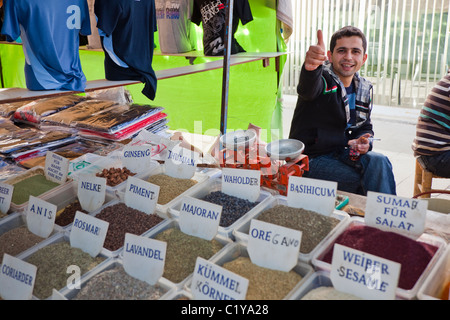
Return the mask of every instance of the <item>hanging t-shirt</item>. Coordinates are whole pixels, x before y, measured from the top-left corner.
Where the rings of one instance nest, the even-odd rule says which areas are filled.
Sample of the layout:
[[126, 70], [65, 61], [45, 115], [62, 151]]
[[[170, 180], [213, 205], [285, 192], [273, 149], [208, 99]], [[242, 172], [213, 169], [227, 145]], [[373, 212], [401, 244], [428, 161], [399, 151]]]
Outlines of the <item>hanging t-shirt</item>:
[[105, 52], [105, 76], [107, 80], [117, 81], [122, 80], [137, 80], [143, 82], [145, 85], [142, 93], [151, 100], [155, 98], [157, 79], [152, 64], [154, 45], [154, 34], [157, 30], [157, 26], [155, 4], [155, 0], [95, 0], [94, 11], [97, 18], [97, 25], [102, 41], [102, 45]]
[[[194, 0], [194, 9], [192, 18], [192, 22], [198, 25], [202, 22], [203, 30], [203, 37], [204, 55], [215, 56], [223, 55], [225, 46], [226, 37], [225, 33], [226, 19], [226, 12], [225, 1], [217, 0]], [[248, 0], [235, 0], [233, 6], [232, 34], [230, 54], [234, 54], [245, 51], [239, 44], [235, 38], [234, 35], [237, 30], [240, 21], [244, 25], [253, 20], [253, 18]]]
[[195, 39], [194, 34], [191, 34], [191, 19], [193, 7], [193, 0], [155, 0], [159, 40], [160, 49], [162, 53], [181, 53], [191, 51], [195, 48]]
[[85, 76], [82, 70], [79, 55], [79, 35], [89, 35], [91, 32], [87, 0], [45, 0], [45, 4], [42, 0], [12, 0], [4, 2], [4, 23], [1, 31], [6, 37], [8, 41], [14, 41], [21, 36], [25, 58], [25, 76], [27, 88], [31, 90], [51, 90], [49, 89], [84, 91], [86, 82]]

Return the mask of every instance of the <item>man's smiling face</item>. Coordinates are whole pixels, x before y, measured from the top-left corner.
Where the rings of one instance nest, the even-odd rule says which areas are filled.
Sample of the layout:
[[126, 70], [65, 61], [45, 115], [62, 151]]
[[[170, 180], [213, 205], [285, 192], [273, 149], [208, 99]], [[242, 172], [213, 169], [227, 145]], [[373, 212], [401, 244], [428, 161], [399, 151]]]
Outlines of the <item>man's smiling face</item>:
[[337, 74], [345, 86], [349, 86], [354, 74], [360, 69], [367, 59], [367, 55], [364, 51], [362, 40], [359, 36], [352, 36], [350, 37], [343, 37], [337, 40], [333, 52], [328, 51], [328, 60], [332, 63], [334, 72]]

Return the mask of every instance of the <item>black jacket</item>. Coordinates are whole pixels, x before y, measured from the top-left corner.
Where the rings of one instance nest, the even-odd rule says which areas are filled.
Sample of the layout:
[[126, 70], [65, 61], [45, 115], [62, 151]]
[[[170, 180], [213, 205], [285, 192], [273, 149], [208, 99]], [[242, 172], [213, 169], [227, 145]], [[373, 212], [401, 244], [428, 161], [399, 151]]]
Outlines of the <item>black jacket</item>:
[[353, 81], [356, 89], [356, 125], [347, 129], [347, 125], [350, 115], [345, 88], [333, 71], [330, 65], [324, 65], [313, 71], [307, 71], [303, 66], [297, 90], [298, 99], [291, 125], [289, 137], [302, 141], [305, 145], [304, 153], [312, 158], [316, 156], [341, 150], [347, 146], [348, 140], [356, 138], [366, 133], [373, 134], [370, 114], [372, 107], [372, 85], [368, 81], [356, 74]]

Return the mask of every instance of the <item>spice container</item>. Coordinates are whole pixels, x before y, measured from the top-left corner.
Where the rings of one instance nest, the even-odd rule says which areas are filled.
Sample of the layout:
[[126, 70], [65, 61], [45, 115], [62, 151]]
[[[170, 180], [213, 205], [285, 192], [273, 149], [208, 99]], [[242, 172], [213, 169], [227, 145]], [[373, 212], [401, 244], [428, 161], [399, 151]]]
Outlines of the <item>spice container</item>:
[[328, 290], [327, 293], [317, 294], [313, 300], [360, 300], [360, 298], [351, 295], [346, 293], [340, 292], [334, 289], [329, 273], [322, 271], [317, 271], [305, 280], [304, 284], [299, 288], [291, 295], [290, 300], [300, 300], [304, 298], [307, 294], [311, 294], [311, 291], [323, 289]]
[[420, 287], [417, 295], [419, 299], [424, 300], [446, 300], [450, 299], [449, 295], [450, 275], [450, 247], [448, 244], [445, 252], [441, 255], [439, 259], [433, 267], [429, 274], [426, 278], [422, 286]]
[[117, 199], [114, 199], [104, 205], [99, 209], [91, 213], [91, 215], [99, 219], [110, 222], [105, 240], [103, 249], [106, 254], [111, 257], [116, 257], [119, 255], [123, 248], [126, 233], [130, 233], [138, 235], [144, 235], [154, 230], [157, 226], [166, 220], [156, 214], [147, 214], [141, 211], [132, 208], [125, 205], [125, 203]]
[[[103, 251], [95, 258], [80, 249], [76, 248], [70, 246], [70, 237], [68, 232], [64, 233], [58, 233], [52, 236], [17, 256], [17, 258], [29, 263], [33, 264], [37, 267], [37, 271], [33, 293], [33, 299], [47, 299], [51, 298], [53, 288], [60, 292], [64, 291], [70, 279], [74, 280], [73, 273], [67, 273], [68, 266], [78, 266], [81, 274], [80, 281], [91, 274], [96, 272], [96, 268], [100, 267], [107, 262], [108, 258]], [[38, 264], [36, 260], [40, 261]]]
[[[180, 179], [172, 178], [168, 176], [163, 185], [159, 185], [160, 189], [156, 211], [160, 214], [170, 217], [169, 208], [174, 206], [180, 202], [184, 196], [190, 196], [198, 190], [202, 188], [204, 183], [210, 179], [210, 175], [197, 171], [196, 171], [191, 179]], [[159, 166], [159, 167], [143, 175], [140, 179], [153, 183], [152, 178], [154, 176], [161, 175], [165, 175], [165, 166]], [[188, 185], [184, 186], [180, 186], [178, 182], [184, 180], [187, 182], [190, 180], [193, 182], [190, 187]], [[124, 193], [122, 192], [119, 197], [123, 198]]]
[[165, 270], [163, 276], [164, 277], [175, 284], [179, 288], [183, 287], [186, 282], [191, 278], [194, 270], [197, 257], [200, 256], [207, 260], [214, 261], [217, 255], [233, 243], [231, 240], [220, 235], [218, 235], [210, 241], [185, 234], [179, 229], [179, 223], [175, 220], [168, 220], [164, 223], [159, 225], [153, 230], [144, 235], [150, 238], [162, 241], [166, 241], [167, 245], [165, 263]]
[[56, 183], [46, 179], [43, 167], [36, 166], [4, 182], [7, 184], [14, 185], [13, 200], [12, 198], [10, 209], [13, 211], [23, 212], [27, 209], [29, 196], [32, 195], [41, 199], [46, 200], [57, 192], [68, 188], [72, 188], [73, 181], [69, 179], [65, 182], [61, 184]]
[[[261, 191], [260, 195], [256, 202], [253, 204], [246, 200], [229, 196], [224, 199], [219, 199], [215, 200], [214, 193], [221, 192], [222, 186], [222, 182], [220, 177], [215, 179], [210, 179], [204, 183], [201, 187], [191, 194], [190, 196], [198, 199], [208, 201], [205, 197], [209, 196], [211, 200], [209, 202], [222, 205], [222, 210], [221, 219], [218, 230], [218, 233], [233, 240], [234, 240], [233, 231], [240, 222], [244, 220], [246, 216], [258, 212], [271, 197], [270, 193], [266, 191]], [[182, 201], [181, 201], [169, 208], [169, 215], [175, 219], [179, 219]], [[223, 204], [230, 203], [229, 209]], [[238, 207], [236, 211], [230, 210], [235, 207]]]
[[[120, 192], [124, 190], [126, 186], [126, 180], [129, 175], [133, 175], [135, 177], [140, 178], [156, 169], [160, 166], [157, 162], [152, 160], [148, 166], [142, 167], [141, 171], [135, 172], [131, 172], [128, 174], [124, 173], [121, 178], [116, 179], [113, 175], [118, 177], [118, 173], [112, 173], [112, 169], [116, 169], [120, 170], [125, 171], [126, 167], [120, 157], [103, 157], [91, 163], [91, 165], [87, 167], [77, 171], [72, 174], [74, 180], [79, 180], [81, 175], [98, 176], [103, 176], [108, 179], [107, 176], [108, 176], [115, 181], [113, 185], [108, 185], [108, 181], [106, 188], [107, 193], [111, 193], [117, 196]], [[107, 175], [106, 177], [103, 173], [105, 169]]]
[[[299, 222], [305, 221], [303, 226], [296, 226], [297, 230], [302, 231], [301, 247], [299, 254], [299, 260], [303, 262], [309, 263], [315, 253], [320, 247], [332, 234], [345, 227], [350, 218], [349, 215], [342, 211], [334, 210], [332, 214], [328, 217], [320, 214], [321, 213], [309, 212], [305, 213], [304, 218], [306, 220], [299, 220]], [[274, 210], [280, 206], [287, 206], [287, 197], [283, 196], [273, 196], [256, 212], [246, 216], [245, 219], [232, 231], [237, 242], [246, 245], [248, 242], [248, 235], [252, 218], [253, 219], [258, 219], [262, 213], [268, 210]], [[299, 214], [302, 214], [302, 208], [291, 208], [294, 213], [298, 211]], [[295, 229], [292, 225], [290, 228]], [[273, 223], [275, 222], [265, 221], [268, 222]], [[285, 223], [281, 221], [283, 225]], [[292, 221], [286, 221], [290, 223]]]
[[[62, 232], [66, 230], [70, 230], [76, 211], [75, 207], [72, 213], [64, 212], [64, 210], [78, 201], [78, 186], [74, 180], [72, 183], [72, 187], [69, 187], [54, 191], [48, 197], [46, 201], [57, 206], [57, 213], [55, 221], [55, 230]], [[111, 193], [105, 193], [105, 204], [117, 198]], [[78, 210], [83, 212], [81, 206], [79, 206]], [[60, 215], [64, 214], [64, 216]]]
[[[215, 264], [231, 271], [249, 280], [249, 284], [247, 292], [247, 299], [252, 300], [282, 300], [290, 299], [295, 292], [300, 289], [308, 278], [314, 271], [311, 265], [299, 261], [290, 272], [278, 271], [260, 267], [251, 263], [246, 245], [238, 243], [234, 243], [221, 252], [211, 261]], [[192, 284], [192, 278], [185, 284], [189, 291]], [[242, 265], [240, 260], [246, 262]], [[231, 266], [237, 262], [237, 265]]]
[[83, 279], [79, 288], [70, 289], [66, 287], [60, 292], [67, 300], [161, 300], [166, 299], [171, 294], [176, 291], [176, 287], [171, 282], [166, 279], [161, 277], [155, 285], [151, 285], [145, 282], [132, 277], [125, 272], [123, 268], [123, 260], [119, 258], [111, 258]]
[[[332, 251], [335, 243], [339, 243], [380, 257], [386, 259], [397, 262], [401, 264], [399, 283], [396, 293], [396, 298], [403, 299], [413, 299], [416, 297], [418, 290], [442, 253], [445, 249], [446, 242], [442, 239], [438, 237], [424, 233], [416, 241], [400, 234], [389, 232], [366, 226], [363, 219], [359, 217], [352, 217], [347, 225], [342, 229], [335, 233], [323, 243], [313, 256], [312, 263], [317, 270], [322, 270], [330, 272], [331, 267]], [[346, 242], [351, 241], [352, 237], [358, 238], [358, 241], [354, 241], [355, 245]], [[421, 270], [418, 265], [424, 265]], [[364, 248], [359, 247], [364, 244]]]
[[[8, 253], [9, 255], [16, 256], [38, 244], [46, 239], [38, 236], [28, 230], [26, 222], [25, 215], [19, 213], [15, 213], [0, 221], [0, 265], [3, 258], [4, 253]], [[57, 230], [54, 230], [49, 237], [56, 234]]]

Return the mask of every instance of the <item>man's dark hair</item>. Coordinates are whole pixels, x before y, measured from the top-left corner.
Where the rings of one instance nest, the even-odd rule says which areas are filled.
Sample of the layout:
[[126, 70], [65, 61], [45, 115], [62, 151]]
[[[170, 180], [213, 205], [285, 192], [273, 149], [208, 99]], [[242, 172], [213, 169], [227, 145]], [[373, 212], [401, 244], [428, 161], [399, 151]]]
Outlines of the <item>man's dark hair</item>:
[[367, 50], [367, 42], [366, 38], [364, 34], [360, 29], [353, 26], [347, 26], [340, 29], [333, 34], [330, 41], [330, 51], [333, 52], [336, 45], [337, 40], [342, 38], [345, 37], [349, 37], [356, 36], [361, 38], [362, 40], [363, 47], [364, 51], [365, 54]]

